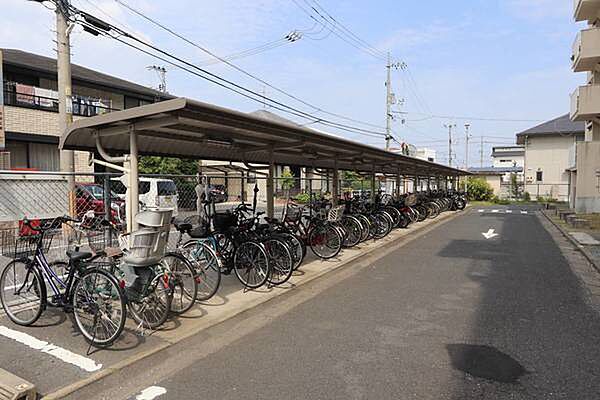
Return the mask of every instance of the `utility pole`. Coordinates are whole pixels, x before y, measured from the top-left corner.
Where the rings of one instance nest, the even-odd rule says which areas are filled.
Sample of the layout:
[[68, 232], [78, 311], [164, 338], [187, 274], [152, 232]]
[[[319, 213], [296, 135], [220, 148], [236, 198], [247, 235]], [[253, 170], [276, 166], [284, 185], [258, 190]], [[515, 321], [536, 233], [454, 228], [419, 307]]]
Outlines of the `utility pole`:
[[480, 141], [480, 167], [483, 168], [484, 158], [484, 145], [483, 136], [481, 136]]
[[468, 170], [469, 166], [469, 145], [470, 135], [469, 133], [470, 125], [471, 124], [467, 123], [463, 126], [465, 126], [465, 170]]
[[392, 138], [391, 132], [392, 116], [391, 111], [392, 101], [391, 76], [391, 70], [392, 66], [390, 53], [388, 53], [387, 71], [386, 90], [386, 135], [385, 139], [386, 143], [386, 151], [389, 151], [390, 147], [390, 143]]
[[456, 124], [444, 124], [444, 127], [448, 128], [449, 139], [448, 140], [448, 164], [451, 168], [452, 164], [452, 129], [456, 127]]
[[[72, 113], [72, 91], [71, 72], [70, 49], [70, 35], [73, 25], [69, 23], [69, 0], [55, 0], [56, 8], [57, 53], [57, 64], [59, 107], [59, 131], [61, 135], [65, 133], [73, 120]], [[62, 150], [60, 154], [60, 166], [62, 172], [75, 173], [75, 167], [74, 152], [70, 150]], [[70, 195], [70, 214], [74, 213], [75, 178], [72, 174], [67, 177]]]
[[392, 90], [391, 76], [391, 72], [392, 68], [398, 69], [406, 67], [406, 64], [401, 62], [393, 63], [392, 62], [390, 53], [388, 53], [388, 61], [386, 66], [387, 70], [386, 89], [386, 134], [385, 138], [386, 144], [386, 151], [389, 151], [390, 147], [390, 143], [393, 138], [392, 131], [392, 126], [393, 116], [391, 108], [393, 104], [396, 104], [396, 97]]

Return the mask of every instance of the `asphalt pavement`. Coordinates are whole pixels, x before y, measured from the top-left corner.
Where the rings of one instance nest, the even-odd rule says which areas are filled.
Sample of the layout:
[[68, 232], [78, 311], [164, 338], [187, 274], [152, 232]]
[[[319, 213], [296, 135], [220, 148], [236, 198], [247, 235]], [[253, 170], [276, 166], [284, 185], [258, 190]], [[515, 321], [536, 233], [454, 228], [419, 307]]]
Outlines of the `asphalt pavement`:
[[600, 282], [596, 273], [583, 284], [576, 272], [589, 267], [569, 243], [531, 208], [497, 207], [470, 210], [462, 216], [440, 226], [373, 262], [357, 261], [355, 266], [343, 269], [286, 296], [282, 296], [192, 338], [145, 362], [133, 366], [124, 374], [87, 389], [86, 398], [135, 398], [136, 394], [153, 392], [157, 399], [545, 399], [597, 400], [600, 396], [600, 362], [598, 296], [590, 296], [587, 284]]

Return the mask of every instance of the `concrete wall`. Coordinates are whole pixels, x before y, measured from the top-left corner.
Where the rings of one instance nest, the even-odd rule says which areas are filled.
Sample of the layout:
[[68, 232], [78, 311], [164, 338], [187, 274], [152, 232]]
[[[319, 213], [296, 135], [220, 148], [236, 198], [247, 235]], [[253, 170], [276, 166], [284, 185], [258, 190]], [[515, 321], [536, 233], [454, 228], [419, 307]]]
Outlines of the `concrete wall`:
[[[569, 189], [569, 174], [566, 170], [569, 166], [569, 153], [571, 148], [575, 142], [575, 137], [572, 135], [565, 136], [557, 135], [548, 135], [546, 136], [537, 136], [528, 138], [528, 143], [526, 147], [525, 166], [525, 176], [526, 184], [524, 190], [530, 193], [533, 199], [539, 193], [540, 196], [556, 198], [561, 201], [568, 201]], [[537, 182], [536, 177], [537, 171], [542, 171], [542, 181]]]
[[600, 142], [581, 142], [577, 144], [577, 170], [576, 181], [575, 204], [575, 210], [579, 213], [587, 213], [600, 212]]

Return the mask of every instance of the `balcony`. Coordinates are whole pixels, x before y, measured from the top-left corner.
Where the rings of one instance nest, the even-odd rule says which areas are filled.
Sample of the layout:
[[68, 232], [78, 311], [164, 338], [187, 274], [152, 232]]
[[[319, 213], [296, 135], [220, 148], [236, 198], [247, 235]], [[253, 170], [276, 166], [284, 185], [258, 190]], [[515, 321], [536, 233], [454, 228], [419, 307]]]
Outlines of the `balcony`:
[[[8, 106], [12, 106], [54, 112], [58, 112], [58, 94], [54, 91], [25, 85], [17, 84], [10, 82], [5, 82], [4, 89], [4, 104]], [[111, 102], [107, 100], [93, 99], [81, 96], [72, 95], [72, 112], [74, 116], [89, 117], [119, 110], [110, 107]]]
[[585, 29], [578, 34], [573, 46], [572, 67], [575, 72], [593, 71], [600, 61], [600, 28], [592, 28], [590, 29]]
[[600, 115], [600, 85], [587, 85], [585, 86], [581, 86], [575, 90], [571, 96], [571, 101], [570, 116], [572, 121], [581, 121], [592, 120]]
[[576, 21], [592, 21], [598, 18], [598, 14], [600, 10], [600, 0], [574, 0], [574, 17]]

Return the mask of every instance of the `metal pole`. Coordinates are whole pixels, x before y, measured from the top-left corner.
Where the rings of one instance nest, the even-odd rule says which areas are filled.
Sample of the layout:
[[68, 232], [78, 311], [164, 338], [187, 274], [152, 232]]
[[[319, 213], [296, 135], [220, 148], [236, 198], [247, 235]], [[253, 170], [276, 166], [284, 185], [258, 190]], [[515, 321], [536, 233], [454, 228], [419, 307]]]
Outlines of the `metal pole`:
[[339, 177], [338, 175], [339, 173], [337, 165], [337, 159], [338, 158], [334, 159], [334, 168], [332, 172], [333, 177], [332, 188], [332, 202], [333, 206], [337, 206], [339, 202]]
[[468, 170], [469, 166], [469, 142], [470, 136], [469, 134], [470, 124], [466, 123], [465, 126], [465, 170]]
[[129, 232], [135, 231], [138, 227], [135, 218], [139, 211], [139, 189], [138, 150], [137, 132], [132, 124], [129, 129], [130, 139], [130, 152], [129, 197], [131, 212], [131, 224]]
[[386, 135], [385, 139], [386, 143], [386, 151], [389, 151], [390, 147], [390, 142], [392, 138], [391, 131], [392, 118], [391, 111], [392, 101], [391, 78], [391, 57], [389, 52], [388, 54], [387, 70], [386, 91]]
[[[56, 15], [57, 47], [57, 68], [59, 107], [59, 131], [60, 135], [64, 134], [72, 122], [72, 94], [71, 73], [70, 50], [70, 32], [72, 28], [68, 23], [68, 0], [57, 0]], [[69, 150], [63, 150], [60, 154], [60, 167], [62, 172], [75, 172], [75, 167], [74, 152]], [[75, 177], [70, 175], [67, 179], [69, 190], [69, 209], [71, 215], [76, 215], [75, 204]]]
[[[3, 63], [3, 54], [1, 49], [0, 52], [0, 151], [5, 151], [5, 141], [4, 120], [3, 115], [4, 117], [4, 86]], [[0, 169], [9, 169], [11, 165], [3, 165], [4, 163], [3, 157], [0, 153]]]
[[274, 218], [274, 183], [275, 167], [273, 149], [271, 149], [270, 152], [269, 173], [268, 171], [266, 190], [267, 188], [267, 216], [270, 218]]
[[371, 200], [374, 204], [375, 198], [375, 187], [376, 189], [375, 182], [375, 167], [373, 164], [372, 168], [371, 181]]
[[[104, 217], [106, 221], [111, 221], [111, 191], [110, 176], [104, 176], [103, 188], [104, 194]], [[104, 236], [105, 240], [104, 244], [106, 248], [111, 246], [111, 228], [107, 225], [104, 231]]]

